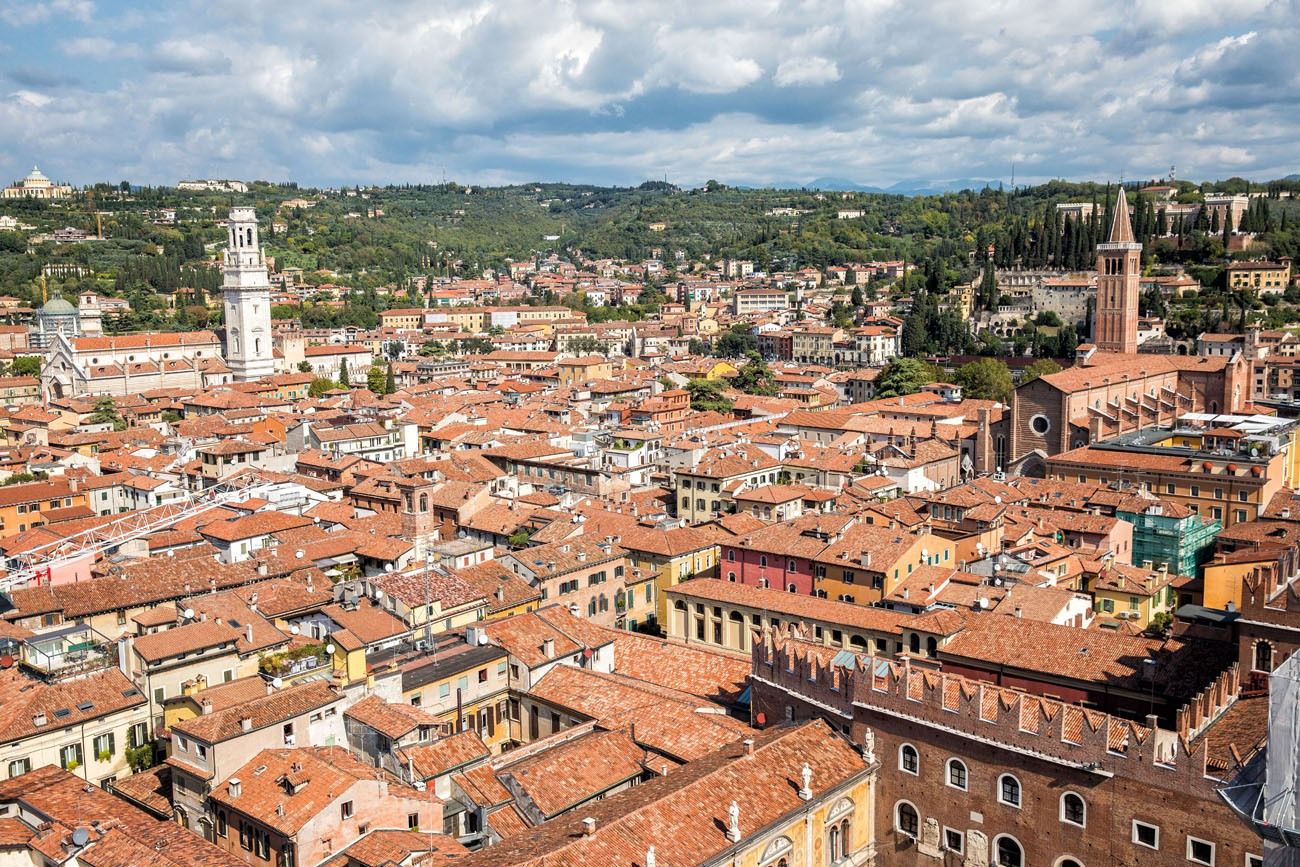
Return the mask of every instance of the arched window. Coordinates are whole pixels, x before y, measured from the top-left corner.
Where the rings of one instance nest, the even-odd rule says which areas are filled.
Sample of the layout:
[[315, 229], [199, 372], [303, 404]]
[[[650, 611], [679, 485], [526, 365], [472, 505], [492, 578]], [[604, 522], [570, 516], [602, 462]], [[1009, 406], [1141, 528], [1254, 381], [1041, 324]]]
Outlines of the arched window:
[[687, 611], [687, 606], [685, 602], [679, 599], [675, 601], [674, 606], [676, 610], [683, 611]]
[[1021, 786], [1017, 778], [1010, 774], [1004, 774], [999, 777], [997, 796], [1000, 803], [1017, 808], [1021, 807]]
[[1082, 863], [1076, 859], [1068, 856], [1063, 858], [1056, 863], [1055, 867], [1083, 867]]
[[947, 784], [952, 787], [964, 791], [968, 790], [968, 771], [966, 765], [958, 759], [953, 758], [948, 760], [947, 765]]
[[595, 599], [591, 599], [588, 605], [588, 609], [589, 617], [593, 617], [596, 613], [597, 604]]
[[797, 593], [797, 586], [793, 583], [787, 584], [787, 591], [791, 593]]
[[737, 580], [736, 578], [736, 574], [734, 571], [730, 571], [727, 573], [728, 577], [728, 581], [733, 583]]
[[909, 648], [912, 653], [919, 653], [920, 649], [920, 636], [916, 633], [911, 633], [909, 640]]
[[999, 867], [1023, 867], [1024, 861], [1022, 848], [1018, 841], [1009, 836], [1003, 835], [995, 839], [994, 846], [994, 866]]
[[914, 775], [919, 775], [919, 754], [915, 747], [910, 744], [904, 744], [900, 747], [899, 754], [899, 768], [904, 772]]
[[764, 850], [760, 858], [759, 864], [763, 867], [788, 867], [789, 863], [788, 856], [794, 845], [788, 837], [782, 836], [772, 841]]
[[1086, 804], [1081, 796], [1073, 792], [1067, 792], [1062, 795], [1060, 805], [1060, 818], [1062, 822], [1082, 827], [1086, 827]]
[[727, 551], [727, 559], [730, 563], [735, 561], [735, 552], [732, 548]]
[[767, 555], [760, 555], [760, 567], [767, 567], [768, 563]]
[[937, 639], [934, 637], [929, 637], [926, 641], [926, 647], [928, 656], [933, 657], [937, 654]]
[[1273, 668], [1273, 648], [1270, 642], [1265, 640], [1257, 641], [1255, 646], [1254, 663], [1254, 670], [1265, 672], [1270, 672]]
[[896, 830], [900, 833], [912, 837], [916, 837], [919, 829], [919, 815], [916, 809], [910, 802], [900, 801], [896, 807]]
[[427, 512], [429, 507], [429, 499], [427, 493], [421, 493], [419, 500], [419, 508], [420, 512]]

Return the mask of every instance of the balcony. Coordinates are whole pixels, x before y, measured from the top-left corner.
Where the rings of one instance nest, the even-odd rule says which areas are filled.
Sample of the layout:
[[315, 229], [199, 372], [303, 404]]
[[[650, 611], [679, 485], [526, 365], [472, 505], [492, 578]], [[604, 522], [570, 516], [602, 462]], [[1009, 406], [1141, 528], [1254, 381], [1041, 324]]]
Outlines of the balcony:
[[262, 657], [259, 663], [259, 672], [263, 679], [270, 681], [277, 679], [297, 679], [323, 670], [328, 671], [330, 667], [330, 659], [323, 644], [313, 644]]
[[37, 634], [23, 640], [21, 646], [21, 664], [43, 676], [51, 678], [74, 677], [81, 674], [118, 665], [117, 645], [87, 625], [75, 623]]

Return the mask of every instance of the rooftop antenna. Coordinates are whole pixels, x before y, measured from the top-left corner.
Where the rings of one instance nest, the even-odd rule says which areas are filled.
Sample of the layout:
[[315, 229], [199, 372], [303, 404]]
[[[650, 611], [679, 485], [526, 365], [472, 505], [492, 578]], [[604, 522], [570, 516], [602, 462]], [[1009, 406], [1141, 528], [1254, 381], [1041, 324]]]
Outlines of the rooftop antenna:
[[1011, 185], [1014, 192], [1015, 186], [1015, 163], [1014, 160], [1011, 164]]

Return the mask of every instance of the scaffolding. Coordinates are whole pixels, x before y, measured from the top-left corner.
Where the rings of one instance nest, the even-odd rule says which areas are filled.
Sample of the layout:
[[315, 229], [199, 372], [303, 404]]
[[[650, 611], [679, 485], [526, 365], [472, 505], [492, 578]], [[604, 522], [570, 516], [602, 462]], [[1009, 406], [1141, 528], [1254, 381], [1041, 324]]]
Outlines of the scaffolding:
[[245, 475], [173, 502], [138, 512], [131, 512], [58, 540], [18, 552], [5, 558], [5, 572], [0, 578], [0, 594], [7, 594], [16, 589], [49, 584], [52, 573], [61, 567], [80, 561], [87, 557], [96, 558], [102, 553], [112, 553], [127, 543], [173, 527], [178, 523], [231, 503], [242, 502], [269, 491], [277, 485], [260, 482], [256, 477]]

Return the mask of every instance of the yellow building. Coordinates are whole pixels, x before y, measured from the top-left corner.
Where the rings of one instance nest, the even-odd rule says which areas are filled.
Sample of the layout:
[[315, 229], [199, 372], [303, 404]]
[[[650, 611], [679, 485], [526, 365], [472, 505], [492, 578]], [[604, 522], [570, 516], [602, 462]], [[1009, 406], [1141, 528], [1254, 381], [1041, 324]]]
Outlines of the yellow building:
[[955, 542], [927, 532], [914, 535], [884, 527], [867, 526], [854, 528], [867, 539], [855, 539], [852, 547], [861, 549], [864, 555], [856, 559], [842, 559], [838, 547], [832, 546], [815, 559], [817, 570], [815, 585], [817, 595], [824, 598], [863, 604], [871, 604], [891, 594], [919, 568], [925, 566], [956, 568], [958, 564]]
[[379, 315], [381, 325], [386, 328], [394, 328], [408, 330], [418, 330], [424, 325], [425, 310], [421, 308], [398, 308], [382, 311]]
[[1243, 549], [1229, 553], [1218, 554], [1203, 567], [1203, 591], [1201, 600], [1191, 599], [1207, 608], [1226, 610], [1230, 604], [1240, 609], [1242, 602], [1242, 581], [1258, 570], [1275, 571], [1279, 565], [1279, 556], [1276, 550]]
[[557, 362], [560, 385], [568, 385], [573, 383], [609, 379], [614, 375], [615, 365], [612, 360], [604, 356], [589, 355], [576, 358], [563, 359]]
[[1150, 437], [1145, 433], [1077, 448], [1047, 458], [1047, 477], [1061, 481], [1108, 484], [1122, 482], [1147, 490], [1166, 500], [1183, 505], [1205, 518], [1220, 521], [1225, 528], [1257, 519], [1277, 491], [1300, 484], [1300, 452], [1296, 439], [1300, 424], [1279, 419], [1267, 430], [1249, 434], [1234, 428], [1213, 428], [1195, 432], [1180, 432], [1158, 440], [1135, 441], [1135, 437]]
[[1156, 571], [1120, 564], [1110, 564], [1091, 584], [1095, 613], [1105, 620], [1124, 621], [1139, 629], [1148, 629], [1157, 615], [1171, 615], [1178, 603], [1177, 593], [1172, 581], [1177, 577], [1165, 571]]
[[1230, 263], [1227, 267], [1227, 277], [1230, 288], [1238, 290], [1249, 290], [1258, 295], [1276, 295], [1285, 292], [1291, 281], [1291, 259], [1283, 257], [1279, 262], [1259, 261], [1243, 261]]
[[[653, 606], [648, 613], [656, 618], [661, 625], [667, 623], [667, 591], [683, 581], [698, 577], [716, 577], [720, 549], [712, 534], [697, 528], [684, 527], [666, 530], [653, 530], [637, 526], [620, 528], [619, 543], [628, 553], [629, 565], [633, 571], [654, 576]], [[636, 618], [640, 622], [645, 618]]]
[[[474, 731], [494, 753], [500, 752], [502, 743], [510, 739], [508, 716], [508, 654], [503, 648], [490, 644], [472, 643], [459, 634], [445, 636], [426, 652], [420, 654], [415, 662], [404, 665], [400, 674], [402, 700], [435, 716], [442, 722], [447, 732]], [[470, 630], [471, 639], [477, 636], [476, 630]]]

